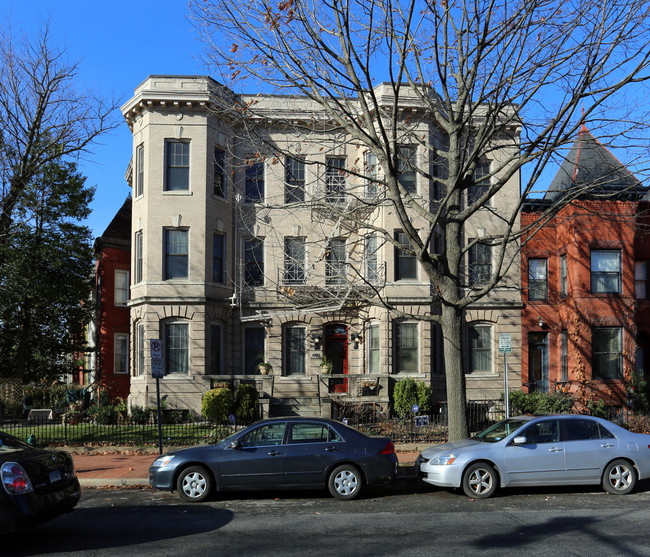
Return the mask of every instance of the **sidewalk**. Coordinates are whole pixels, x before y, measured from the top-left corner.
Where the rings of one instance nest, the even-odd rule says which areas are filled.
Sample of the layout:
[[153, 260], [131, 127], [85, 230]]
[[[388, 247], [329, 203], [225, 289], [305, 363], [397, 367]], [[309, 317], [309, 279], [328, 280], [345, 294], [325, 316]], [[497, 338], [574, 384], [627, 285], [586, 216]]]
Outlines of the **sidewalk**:
[[[106, 448], [108, 450], [72, 454], [76, 471], [82, 487], [115, 487], [148, 486], [148, 468], [158, 455], [158, 451], [147, 453], [123, 451], [112, 451]], [[400, 477], [412, 475], [412, 466], [419, 452], [411, 447], [406, 447], [402, 451], [398, 446], [397, 453], [400, 467], [399, 472]]]

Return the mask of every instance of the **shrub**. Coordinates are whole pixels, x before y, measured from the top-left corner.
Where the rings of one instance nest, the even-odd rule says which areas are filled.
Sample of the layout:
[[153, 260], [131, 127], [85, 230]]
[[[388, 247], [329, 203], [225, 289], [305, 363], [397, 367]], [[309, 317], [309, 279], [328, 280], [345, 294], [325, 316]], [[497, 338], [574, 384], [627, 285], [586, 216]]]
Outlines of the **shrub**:
[[92, 412], [92, 416], [94, 420], [97, 425], [113, 425], [117, 424], [118, 418], [118, 413], [115, 407], [108, 405], [110, 406], [103, 406], [95, 407]]
[[395, 385], [393, 396], [394, 404], [394, 409], [400, 418], [412, 417], [414, 414], [412, 410], [413, 405], [416, 404], [420, 407], [420, 413], [427, 415], [431, 413], [432, 406], [431, 403], [432, 392], [430, 387], [423, 382], [417, 382], [412, 378], [407, 377], [398, 381]]
[[537, 415], [550, 414], [571, 413], [573, 405], [573, 400], [570, 395], [562, 392], [550, 393], [535, 391], [529, 393], [525, 393], [521, 391], [511, 391], [509, 394], [509, 403], [512, 408], [517, 410], [515, 413]]
[[150, 420], [151, 408], [144, 408], [140, 406], [136, 405], [131, 405], [131, 420], [137, 424], [147, 424]]
[[234, 398], [231, 390], [224, 388], [218, 388], [207, 391], [204, 396], [202, 402], [202, 415], [208, 420], [217, 423], [226, 423], [229, 415], [232, 411], [234, 404]]
[[241, 383], [237, 388], [235, 395], [235, 414], [237, 423], [242, 424], [247, 424], [253, 422], [256, 416], [257, 405], [259, 398], [259, 394], [254, 384]]

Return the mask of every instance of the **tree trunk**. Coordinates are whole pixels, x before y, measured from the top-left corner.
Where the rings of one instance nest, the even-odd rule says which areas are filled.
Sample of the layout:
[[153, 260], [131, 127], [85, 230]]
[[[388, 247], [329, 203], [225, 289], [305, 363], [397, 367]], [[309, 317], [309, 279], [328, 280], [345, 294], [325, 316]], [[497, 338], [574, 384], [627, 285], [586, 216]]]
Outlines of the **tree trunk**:
[[468, 435], [466, 413], [466, 399], [462, 341], [462, 313], [460, 309], [444, 304], [442, 308], [441, 328], [443, 339], [443, 350], [445, 367], [448, 409], [448, 440], [466, 439]]

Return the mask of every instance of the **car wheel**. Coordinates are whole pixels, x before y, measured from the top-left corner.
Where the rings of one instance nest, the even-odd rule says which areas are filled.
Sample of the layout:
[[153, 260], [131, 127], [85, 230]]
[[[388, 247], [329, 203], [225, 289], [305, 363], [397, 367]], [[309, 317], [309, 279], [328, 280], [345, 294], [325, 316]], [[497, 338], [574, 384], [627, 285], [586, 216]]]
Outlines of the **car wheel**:
[[636, 470], [630, 462], [620, 459], [611, 462], [605, 469], [602, 481], [603, 488], [608, 492], [612, 494], [628, 494], [634, 489], [637, 478]]
[[328, 488], [332, 496], [341, 500], [351, 500], [358, 496], [362, 486], [362, 482], [360, 474], [356, 467], [349, 465], [343, 465], [334, 469], [330, 474], [328, 482]]
[[463, 489], [466, 495], [472, 498], [487, 498], [493, 495], [497, 488], [497, 474], [495, 470], [490, 464], [483, 462], [477, 462], [468, 467], [463, 476]]
[[209, 496], [212, 490], [212, 480], [208, 472], [202, 466], [191, 466], [182, 471], [177, 481], [177, 488], [180, 496], [183, 500], [191, 502], [200, 502], [206, 500]]

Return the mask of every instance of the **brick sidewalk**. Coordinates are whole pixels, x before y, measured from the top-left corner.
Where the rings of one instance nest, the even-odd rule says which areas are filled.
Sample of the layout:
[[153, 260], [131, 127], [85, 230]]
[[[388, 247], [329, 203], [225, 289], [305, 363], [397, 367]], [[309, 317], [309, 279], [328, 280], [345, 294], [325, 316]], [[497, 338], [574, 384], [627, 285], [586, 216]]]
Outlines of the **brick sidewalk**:
[[[103, 486], [121, 486], [148, 485], [148, 468], [158, 455], [157, 453], [147, 454], [140, 454], [106, 451], [108, 452], [94, 453], [72, 454], [76, 471], [82, 486], [94, 487]], [[400, 466], [400, 475], [411, 475], [410, 468], [416, 459], [418, 452], [410, 451], [399, 451], [397, 454]]]

